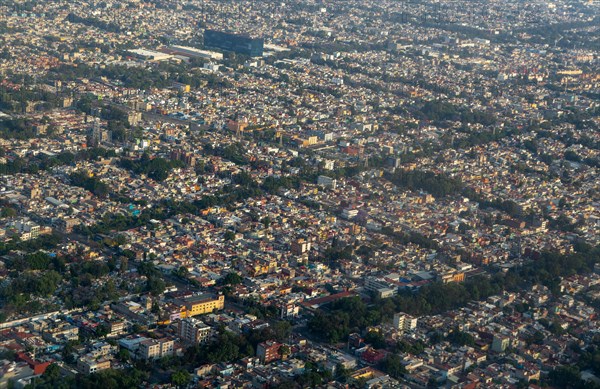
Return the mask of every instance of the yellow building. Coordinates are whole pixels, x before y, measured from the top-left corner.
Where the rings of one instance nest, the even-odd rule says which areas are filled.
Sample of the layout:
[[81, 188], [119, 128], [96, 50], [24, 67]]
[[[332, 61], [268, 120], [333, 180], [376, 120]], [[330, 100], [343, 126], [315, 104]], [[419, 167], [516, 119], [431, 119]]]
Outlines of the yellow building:
[[206, 294], [193, 296], [187, 298], [175, 300], [175, 304], [179, 305], [181, 310], [181, 318], [190, 317], [203, 314], [210, 313], [216, 310], [224, 309], [224, 296], [222, 295], [215, 296]]
[[443, 283], [457, 282], [463, 282], [465, 279], [465, 273], [463, 272], [450, 272], [443, 274], [440, 276], [441, 280]]

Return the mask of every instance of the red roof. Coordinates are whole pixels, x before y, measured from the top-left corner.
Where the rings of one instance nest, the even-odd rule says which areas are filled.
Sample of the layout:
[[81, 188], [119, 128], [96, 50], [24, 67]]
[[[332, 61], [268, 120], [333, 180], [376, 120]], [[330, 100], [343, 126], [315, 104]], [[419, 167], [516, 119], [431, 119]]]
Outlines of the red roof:
[[352, 291], [346, 291], [340, 293], [334, 294], [327, 296], [306, 301], [301, 304], [308, 307], [313, 306], [319, 306], [324, 305], [343, 298], [355, 296], [358, 294]]
[[33, 370], [35, 375], [40, 375], [44, 373], [46, 369], [51, 363], [52, 362], [39, 362], [34, 360], [28, 355], [22, 352], [17, 354], [18, 358], [22, 360], [28, 364]]
[[365, 351], [360, 355], [361, 359], [368, 363], [373, 364], [377, 363], [385, 358], [386, 354], [386, 352], [381, 350], [377, 350], [370, 348], [369, 349]]

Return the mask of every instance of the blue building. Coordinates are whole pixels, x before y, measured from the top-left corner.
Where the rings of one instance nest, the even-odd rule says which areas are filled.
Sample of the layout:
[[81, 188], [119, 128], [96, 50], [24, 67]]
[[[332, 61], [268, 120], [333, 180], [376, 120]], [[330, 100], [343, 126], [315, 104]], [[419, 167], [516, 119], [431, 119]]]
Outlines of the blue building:
[[260, 57], [263, 55], [264, 47], [264, 40], [261, 38], [252, 38], [248, 36], [223, 32], [214, 30], [210, 30], [206, 29], [204, 33], [204, 46], [207, 48], [218, 48], [226, 51], [230, 51], [250, 56], [251, 57]]

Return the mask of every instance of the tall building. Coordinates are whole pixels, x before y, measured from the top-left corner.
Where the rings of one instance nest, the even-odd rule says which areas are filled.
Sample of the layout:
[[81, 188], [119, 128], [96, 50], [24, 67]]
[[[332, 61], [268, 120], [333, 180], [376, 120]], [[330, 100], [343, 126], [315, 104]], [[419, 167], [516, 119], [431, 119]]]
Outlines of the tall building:
[[137, 351], [140, 358], [145, 360], [150, 359], [155, 359], [167, 356], [173, 356], [174, 342], [175, 341], [167, 339], [147, 339], [139, 343], [139, 347]]
[[511, 340], [508, 336], [500, 335], [496, 334], [498, 335], [494, 335], [491, 349], [496, 352], [501, 353], [499, 352], [503, 352], [509, 347], [510, 347]]
[[365, 282], [365, 288], [367, 291], [376, 293], [380, 298], [388, 298], [393, 296], [397, 294], [397, 287], [391, 283], [385, 280], [374, 277], [368, 277]]
[[87, 138], [88, 142], [92, 145], [97, 145], [103, 142], [112, 142], [112, 132], [105, 128], [101, 128], [98, 122], [94, 122], [93, 128], [89, 129]]
[[399, 330], [409, 331], [415, 329], [417, 325], [418, 319], [406, 314], [400, 313], [395, 313], [393, 320], [393, 325], [394, 329]]
[[261, 360], [261, 362], [265, 364], [269, 363], [274, 360], [280, 359], [281, 355], [279, 354], [279, 350], [282, 344], [277, 342], [271, 341], [261, 342], [257, 347], [256, 352], [257, 357]]
[[201, 321], [197, 319], [193, 318], [186, 318], [181, 320], [179, 324], [179, 336], [182, 340], [182, 341], [194, 344], [204, 343], [208, 341], [210, 337], [211, 332], [211, 328]]
[[291, 243], [291, 250], [293, 254], [300, 255], [310, 251], [311, 247], [311, 242], [306, 240], [302, 238], [299, 238]]
[[327, 177], [329, 176], [319, 175], [317, 181], [317, 185], [322, 186], [326, 188], [334, 189], [335, 190], [337, 186], [337, 180], [333, 178]]
[[35, 185], [31, 186], [27, 192], [28, 196], [29, 194], [30, 199], [36, 199], [41, 197], [42, 193], [41, 189], [40, 189], [38, 184], [33, 184]]
[[20, 236], [21, 240], [26, 240], [33, 239], [37, 238], [40, 234], [40, 226], [33, 222], [28, 220], [23, 220], [22, 221], [18, 221], [14, 224], [16, 230]]
[[264, 40], [261, 38], [252, 38], [248, 36], [223, 32], [214, 30], [207, 29], [204, 33], [204, 46], [221, 49], [227, 51], [231, 51], [253, 57], [260, 57], [263, 55], [264, 47]]

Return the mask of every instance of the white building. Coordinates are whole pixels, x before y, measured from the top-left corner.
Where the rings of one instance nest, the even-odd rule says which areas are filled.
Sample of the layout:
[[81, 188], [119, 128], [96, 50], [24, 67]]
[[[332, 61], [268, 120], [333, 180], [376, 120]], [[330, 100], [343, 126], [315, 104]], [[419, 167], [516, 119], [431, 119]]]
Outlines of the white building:
[[192, 317], [186, 318], [180, 321], [179, 326], [179, 337], [185, 342], [195, 344], [204, 343], [208, 341], [210, 337], [212, 329], [202, 321]]
[[401, 313], [395, 313], [393, 320], [393, 325], [394, 329], [398, 330], [409, 331], [415, 329], [417, 325], [418, 319], [407, 314]]
[[317, 185], [323, 186], [323, 187], [332, 189], [336, 189], [337, 185], [337, 180], [326, 176], [320, 175], [317, 180]]
[[347, 208], [345, 210], [344, 208], [341, 214], [341, 217], [345, 219], [351, 219], [355, 218], [358, 214], [358, 210], [357, 209], [353, 209]]

